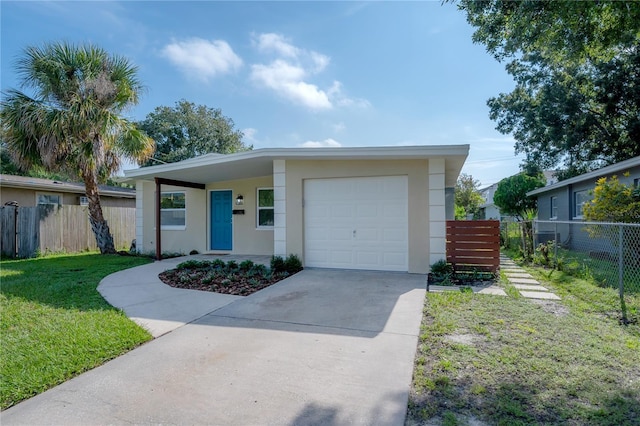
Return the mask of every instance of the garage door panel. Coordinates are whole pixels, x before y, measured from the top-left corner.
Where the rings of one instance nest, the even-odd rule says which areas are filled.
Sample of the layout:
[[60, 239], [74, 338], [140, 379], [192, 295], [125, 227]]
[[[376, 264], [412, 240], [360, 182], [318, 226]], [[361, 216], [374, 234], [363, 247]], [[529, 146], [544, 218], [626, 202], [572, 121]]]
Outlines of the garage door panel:
[[304, 209], [305, 231], [305, 264], [309, 266], [338, 268], [406, 271], [408, 267], [408, 188], [406, 176], [323, 179], [305, 180], [304, 187], [305, 205]]

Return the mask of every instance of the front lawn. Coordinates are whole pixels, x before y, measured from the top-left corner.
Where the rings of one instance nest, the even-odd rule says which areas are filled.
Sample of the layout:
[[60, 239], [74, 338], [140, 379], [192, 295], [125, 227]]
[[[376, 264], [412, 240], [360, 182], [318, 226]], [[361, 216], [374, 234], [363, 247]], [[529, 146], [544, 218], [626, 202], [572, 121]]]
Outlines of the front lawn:
[[[565, 424], [614, 425], [640, 425], [640, 325], [636, 323], [625, 326], [619, 323], [619, 300], [615, 289], [597, 287], [592, 283], [559, 272], [550, 273], [539, 268], [527, 268], [541, 283], [563, 298], [561, 302], [522, 299], [514, 288], [507, 288], [509, 297], [504, 297], [457, 292], [427, 294], [406, 424], [472, 424], [477, 421], [492, 425]], [[631, 312], [637, 312], [638, 297], [631, 297]]]
[[109, 305], [96, 290], [100, 280], [111, 273], [150, 262], [147, 258], [104, 255], [87, 253], [74, 255], [61, 255], [22, 260], [0, 261], [0, 333], [1, 337], [0, 354], [0, 408], [4, 409], [46, 390], [123, 353], [151, 339], [150, 334], [131, 321], [120, 311]]

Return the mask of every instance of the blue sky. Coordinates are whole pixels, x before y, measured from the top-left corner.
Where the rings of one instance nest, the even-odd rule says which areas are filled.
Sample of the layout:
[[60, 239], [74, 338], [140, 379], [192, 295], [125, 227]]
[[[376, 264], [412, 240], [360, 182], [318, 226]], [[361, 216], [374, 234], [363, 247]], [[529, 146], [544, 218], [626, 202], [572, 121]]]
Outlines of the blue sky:
[[471, 144], [470, 155], [463, 170], [486, 186], [517, 172], [520, 159], [514, 155], [513, 139], [496, 131], [488, 115], [487, 98], [512, 89], [514, 84], [502, 65], [471, 41], [472, 29], [454, 5], [435, 2], [108, 2], [1, 2], [1, 90], [18, 86], [13, 67], [24, 47], [52, 41], [91, 42], [126, 58], [139, 67], [139, 77], [146, 87], [140, 103], [127, 112], [129, 117], [140, 121], [157, 106], [171, 106], [181, 99], [221, 109], [245, 135], [245, 141], [255, 147], [376, 146]]

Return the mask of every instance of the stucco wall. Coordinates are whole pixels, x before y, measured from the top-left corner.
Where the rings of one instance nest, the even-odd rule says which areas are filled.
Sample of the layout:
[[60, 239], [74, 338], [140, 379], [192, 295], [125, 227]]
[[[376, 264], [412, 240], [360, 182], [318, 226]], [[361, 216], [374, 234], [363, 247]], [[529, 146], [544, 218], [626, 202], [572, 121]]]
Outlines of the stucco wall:
[[[366, 161], [294, 161], [286, 161], [286, 249], [288, 253], [296, 254], [304, 260], [303, 185], [304, 179], [323, 178], [389, 176], [408, 175], [408, 211], [409, 233], [408, 249], [409, 253], [409, 272], [418, 273], [427, 273], [429, 264], [429, 187], [428, 164], [426, 160]], [[444, 187], [442, 193], [442, 201], [444, 204]]]
[[232, 190], [234, 202], [238, 195], [243, 195], [244, 201], [244, 206], [234, 206], [234, 209], [240, 209], [245, 211], [245, 215], [233, 215], [233, 248], [232, 252], [235, 254], [248, 254], [269, 255], [273, 254], [273, 230], [257, 229], [257, 188], [271, 188], [273, 185], [273, 176], [268, 176], [260, 178], [223, 182], [207, 185], [207, 192], [209, 196], [209, 190]]
[[[174, 191], [185, 192], [186, 200], [186, 225], [184, 230], [162, 230], [161, 237], [162, 252], [179, 252], [187, 254], [192, 250], [196, 250], [201, 253], [208, 253], [210, 245], [210, 216], [209, 212], [210, 204], [210, 190], [232, 190], [234, 201], [238, 194], [242, 194], [244, 198], [244, 206], [234, 206], [234, 209], [245, 209], [245, 215], [233, 215], [233, 250], [229, 253], [238, 254], [260, 254], [269, 255], [273, 253], [273, 231], [256, 229], [256, 204], [257, 188], [272, 187], [272, 176], [260, 178], [212, 183], [207, 185], [205, 190], [162, 185], [161, 192], [169, 192]], [[155, 183], [147, 181], [138, 181], [137, 186], [142, 185], [141, 203], [143, 207], [142, 224], [138, 224], [138, 236], [142, 230], [143, 243], [138, 245], [143, 252], [155, 252]]]

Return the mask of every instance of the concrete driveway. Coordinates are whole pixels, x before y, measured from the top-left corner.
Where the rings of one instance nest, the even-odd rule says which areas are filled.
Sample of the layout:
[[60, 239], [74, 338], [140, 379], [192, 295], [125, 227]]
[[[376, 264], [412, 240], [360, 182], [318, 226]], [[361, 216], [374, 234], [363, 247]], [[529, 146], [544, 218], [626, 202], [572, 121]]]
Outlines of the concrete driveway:
[[[425, 292], [425, 276], [395, 273], [319, 270], [306, 270], [251, 296], [216, 303], [212, 298], [210, 312], [110, 362], [1, 413], [2, 424], [202, 424], [227, 425], [328, 425], [359, 424], [400, 425], [404, 422]], [[159, 316], [162, 321], [172, 321], [166, 310], [153, 309], [153, 300], [147, 300], [147, 317]], [[201, 292], [193, 292], [196, 301]]]

